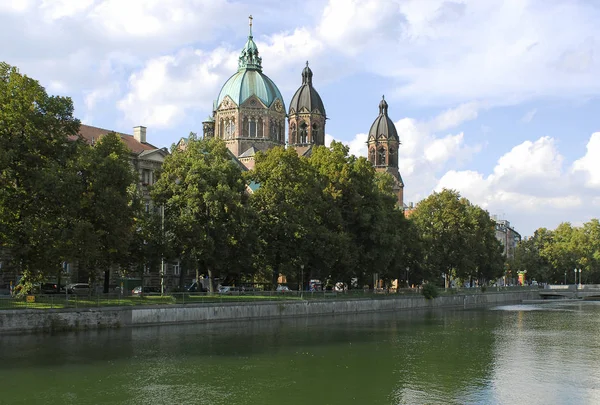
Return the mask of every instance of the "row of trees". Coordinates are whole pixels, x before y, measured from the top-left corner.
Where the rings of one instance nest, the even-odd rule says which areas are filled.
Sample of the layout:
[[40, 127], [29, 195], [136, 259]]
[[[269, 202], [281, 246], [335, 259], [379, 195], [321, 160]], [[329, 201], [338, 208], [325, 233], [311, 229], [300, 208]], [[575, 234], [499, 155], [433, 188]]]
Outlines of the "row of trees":
[[543, 228], [536, 230], [533, 236], [521, 242], [516, 249], [514, 259], [509, 264], [510, 271], [527, 270], [527, 278], [555, 284], [575, 282], [574, 269], [581, 269], [581, 280], [585, 283], [600, 283], [600, 223], [598, 219], [593, 219], [576, 228], [569, 223], [561, 223], [554, 231]]
[[129, 162], [129, 152], [116, 134], [104, 136], [93, 149], [78, 138], [79, 121], [73, 117], [73, 104], [69, 98], [49, 96], [38, 82], [19, 73], [17, 69], [0, 62], [0, 245], [11, 261], [4, 260], [2, 270], [22, 274], [24, 283], [28, 284], [50, 276], [60, 278], [64, 262], [77, 262], [80, 269], [89, 271], [92, 278], [113, 265], [128, 265], [136, 207], [135, 178]]
[[[286, 275], [288, 282], [301, 284], [311, 279], [342, 281], [349, 285], [373, 285], [374, 279], [389, 281], [396, 279], [413, 282], [451, 280], [483, 282], [503, 274], [502, 244], [495, 238], [495, 223], [486, 212], [451, 190], [435, 193], [418, 205], [410, 220], [398, 209], [391, 176], [377, 172], [367, 160], [350, 155], [347, 147], [334, 141], [330, 147], [316, 147], [309, 158], [301, 157], [292, 149], [275, 148], [257, 155], [254, 170], [245, 173], [234, 161], [221, 140], [198, 140], [192, 135], [186, 150], [174, 150], [164, 163], [161, 175], [152, 192], [153, 200], [159, 205], [165, 237], [164, 252], [169, 252], [172, 258], [182, 258], [199, 273], [232, 281], [264, 281], [275, 285], [280, 274]], [[261, 184], [249, 195], [245, 187]]]
[[228, 282], [263, 282], [275, 286], [279, 274], [285, 274], [289, 283], [307, 283], [311, 278], [372, 286], [375, 278], [387, 281], [399, 279], [411, 284], [429, 280], [438, 283], [452, 279], [486, 281], [502, 273], [502, 257], [489, 214], [451, 190], [435, 193], [419, 204], [409, 220], [398, 207], [391, 176], [377, 172], [365, 158], [352, 156], [346, 146], [335, 142], [329, 147], [316, 147], [309, 158], [298, 156], [293, 149], [276, 148], [257, 154], [253, 171], [244, 170], [219, 140], [201, 140], [192, 135], [185, 150], [173, 148], [151, 190], [154, 209], [144, 210], [138, 187], [139, 180], [130, 163], [129, 151], [115, 133], [103, 137], [92, 147], [77, 138], [79, 123], [74, 117], [71, 99], [48, 96], [42, 86], [4, 63], [0, 68], [0, 245], [11, 255], [11, 266], [29, 282], [60, 276], [63, 262], [73, 262], [93, 279], [104, 278], [107, 289], [109, 267], [143, 275], [144, 269], [158, 270], [162, 260], [180, 260], [186, 269]]

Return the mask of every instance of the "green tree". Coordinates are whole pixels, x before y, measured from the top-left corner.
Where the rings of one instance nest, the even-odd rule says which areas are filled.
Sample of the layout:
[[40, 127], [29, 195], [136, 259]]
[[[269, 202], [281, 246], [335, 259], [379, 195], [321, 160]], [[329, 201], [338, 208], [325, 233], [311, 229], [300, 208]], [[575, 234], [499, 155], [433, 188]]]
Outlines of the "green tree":
[[38, 82], [18, 72], [16, 68], [0, 62], [0, 244], [6, 247], [12, 257], [12, 263], [23, 276], [23, 281], [29, 283], [60, 271], [72, 241], [71, 225], [77, 210], [77, 187], [72, 186], [74, 175], [71, 164], [78, 147], [78, 142], [72, 142], [78, 132], [79, 121], [73, 117], [73, 105], [70, 98], [50, 96]]
[[467, 208], [468, 220], [468, 224], [470, 231], [467, 235], [469, 243], [467, 262], [460, 275], [462, 279], [467, 280], [473, 285], [473, 279], [477, 279], [482, 286], [486, 281], [496, 279], [502, 275], [504, 267], [504, 261], [502, 243], [495, 237], [495, 221], [490, 217], [489, 213], [478, 206], [468, 203]]
[[252, 222], [252, 213], [247, 204], [248, 197], [241, 169], [221, 139], [198, 140], [192, 133], [189, 142], [184, 150], [173, 149], [171, 155], [166, 158], [157, 182], [153, 186], [151, 194], [156, 204], [163, 212], [165, 243], [172, 252], [187, 262], [194, 263], [197, 271], [208, 275], [210, 280], [210, 291], [214, 292], [214, 278], [219, 277], [237, 279], [243, 274], [251, 272], [251, 256], [255, 246]]
[[327, 206], [324, 194], [322, 178], [308, 162], [306, 158], [299, 157], [294, 149], [275, 148], [263, 153], [257, 154], [254, 170], [248, 173], [248, 178], [261, 186], [251, 195], [251, 204], [257, 217], [258, 232], [260, 236], [256, 267], [266, 270], [269, 281], [275, 287], [280, 274], [293, 275], [299, 281], [300, 266], [304, 266], [305, 280], [323, 276], [324, 265], [328, 260], [328, 251], [327, 247], [331, 246], [332, 236], [328, 231], [327, 224], [331, 218], [325, 218]]
[[549, 283], [563, 283], [563, 273], [556, 272], [545, 258], [541, 254], [545, 247], [551, 240], [551, 232], [544, 228], [540, 228], [535, 231], [533, 236], [523, 240], [516, 246], [514, 257], [509, 263], [509, 267], [514, 274], [519, 270], [527, 270], [527, 278]]
[[80, 198], [79, 214], [76, 226], [76, 248], [72, 259], [77, 261], [81, 274], [87, 274], [92, 281], [104, 278], [104, 291], [108, 292], [110, 269], [116, 267], [125, 268], [131, 265], [131, 245], [135, 238], [136, 225], [134, 220], [140, 209], [140, 203], [135, 194], [137, 179], [130, 162], [129, 150], [116, 133], [109, 133], [99, 139], [94, 146], [86, 146], [80, 149], [78, 164], [79, 183], [83, 186], [83, 192]]
[[349, 154], [349, 148], [340, 143], [334, 142], [328, 147], [315, 147], [308, 162], [321, 174], [328, 208], [327, 224], [330, 234], [337, 235], [337, 239], [332, 238], [333, 243], [327, 251], [331, 259], [329, 278], [350, 283], [352, 279], [357, 279], [359, 285], [372, 284], [373, 274], [377, 273], [381, 279], [389, 281], [396, 278], [405, 278], [405, 268], [409, 266], [408, 235], [409, 228], [403, 214], [397, 206], [397, 198], [393, 191], [393, 179], [389, 174], [377, 173], [371, 164], [364, 158], [358, 158]]
[[436, 283], [444, 276], [447, 288], [450, 284], [450, 276], [465, 276], [464, 269], [473, 270], [473, 261], [470, 250], [473, 244], [468, 213], [468, 200], [461, 198], [457, 191], [445, 189], [438, 193], [434, 193], [419, 203], [410, 218], [417, 228], [422, 240], [424, 252], [423, 262], [425, 273], [425, 278]]

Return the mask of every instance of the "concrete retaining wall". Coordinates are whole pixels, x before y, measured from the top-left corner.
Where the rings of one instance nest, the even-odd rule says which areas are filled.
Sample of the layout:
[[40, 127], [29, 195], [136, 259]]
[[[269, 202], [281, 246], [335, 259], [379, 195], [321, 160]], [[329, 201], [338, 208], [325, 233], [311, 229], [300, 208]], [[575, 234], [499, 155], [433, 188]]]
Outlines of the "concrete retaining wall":
[[535, 291], [491, 293], [472, 295], [455, 295], [440, 297], [429, 301], [420, 296], [405, 296], [396, 298], [288, 301], [270, 302], [201, 304], [137, 307], [53, 310], [16, 310], [0, 311], [0, 333], [31, 332], [41, 332], [65, 330], [78, 330], [151, 325], [259, 319], [373, 312], [393, 311], [430, 308], [471, 308], [512, 303], [539, 298], [539, 294]]

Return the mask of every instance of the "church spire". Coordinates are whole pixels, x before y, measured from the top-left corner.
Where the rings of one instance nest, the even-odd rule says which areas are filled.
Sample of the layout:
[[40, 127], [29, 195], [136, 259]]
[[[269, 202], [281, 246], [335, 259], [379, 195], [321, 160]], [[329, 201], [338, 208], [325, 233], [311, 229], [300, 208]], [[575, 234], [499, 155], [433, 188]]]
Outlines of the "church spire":
[[382, 99], [382, 100], [379, 105], [379, 115], [382, 115], [387, 116], [388, 114], [388, 104], [385, 100], [385, 96], [383, 94]]
[[303, 69], [302, 74], [302, 84], [307, 84], [312, 87], [312, 78], [313, 74], [311, 69], [309, 68], [309, 64], [307, 60], [306, 62], [306, 67]]
[[255, 70], [262, 71], [262, 59], [259, 54], [256, 44], [253, 40], [252, 28], [253, 22], [253, 18], [251, 14], [249, 17], [249, 32], [248, 39], [244, 47], [241, 52], [239, 59], [238, 67], [238, 71], [243, 70], [250, 69]]

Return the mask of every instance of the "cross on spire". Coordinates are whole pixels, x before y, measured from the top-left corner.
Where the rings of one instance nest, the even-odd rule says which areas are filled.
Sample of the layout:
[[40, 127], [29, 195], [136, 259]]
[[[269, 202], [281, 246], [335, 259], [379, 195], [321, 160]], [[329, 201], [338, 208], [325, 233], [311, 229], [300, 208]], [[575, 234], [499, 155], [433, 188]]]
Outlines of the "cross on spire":
[[251, 14], [249, 17], [249, 36], [252, 37], [252, 32], [253, 18]]

